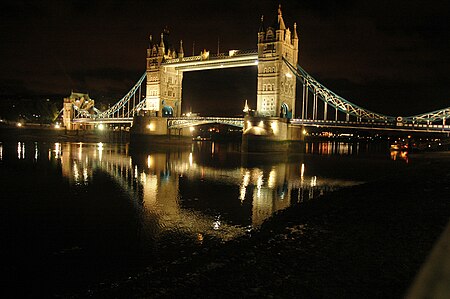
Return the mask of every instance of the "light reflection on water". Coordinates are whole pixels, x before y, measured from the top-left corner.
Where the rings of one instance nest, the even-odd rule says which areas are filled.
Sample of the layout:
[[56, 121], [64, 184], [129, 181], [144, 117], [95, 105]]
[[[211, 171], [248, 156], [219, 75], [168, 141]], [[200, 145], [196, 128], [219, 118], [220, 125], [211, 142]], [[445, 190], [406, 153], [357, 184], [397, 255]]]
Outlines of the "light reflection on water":
[[[390, 153], [388, 148], [379, 155], [363, 155], [368, 145], [317, 143], [309, 147], [310, 151], [304, 154], [288, 155], [240, 155], [239, 146], [207, 142], [194, 143], [189, 149], [174, 147], [167, 149], [134, 149], [127, 144], [93, 143], [73, 143], [21, 142], [0, 142], [0, 173], [2, 181], [2, 219], [5, 229], [1, 233], [2, 240], [13, 240], [4, 244], [10, 254], [16, 254], [15, 260], [11, 259], [11, 269], [17, 269], [16, 274], [25, 278], [36, 277], [37, 284], [45, 283], [55, 285], [54, 281], [61, 276], [61, 290], [73, 282], [73, 272], [78, 278], [91, 275], [93, 282], [104, 273], [126, 271], [135, 267], [151, 265], [172, 256], [185, 257], [192, 250], [211, 245], [213, 240], [227, 241], [253, 230], [278, 211], [316, 199], [325, 193], [382, 177], [415, 164], [415, 156], [407, 163], [401, 154]], [[26, 265], [34, 275], [30, 275], [16, 264], [24, 259]], [[48, 275], [40, 277], [43, 267], [52, 268]], [[71, 269], [70, 273], [61, 273], [58, 269]], [[86, 273], [86, 269], [93, 269], [92, 273]], [[33, 244], [33, 250], [29, 250], [29, 244]]]
[[[62, 145], [55, 144], [54, 158], [61, 159], [62, 173], [73, 185], [90, 184], [95, 171], [101, 170], [114, 179], [129, 196], [143, 215], [143, 222], [153, 223], [147, 227], [149, 232], [173, 230], [196, 235], [201, 234], [227, 240], [243, 234], [248, 227], [257, 227], [274, 213], [291, 205], [313, 199], [322, 194], [343, 187], [360, 183], [353, 180], [332, 179], [318, 176], [309, 172], [308, 167], [305, 163], [277, 163], [252, 167], [240, 166], [225, 167], [201, 162], [204, 157], [204, 148], [198, 149], [193, 146], [191, 150], [183, 151], [149, 152], [130, 155], [128, 145], [66, 143]], [[248, 214], [240, 217], [228, 217], [226, 208], [230, 203], [216, 203], [212, 213], [204, 192], [196, 187], [206, 185], [229, 186], [220, 196], [221, 200], [233, 202], [237, 201]], [[227, 152], [224, 149], [212, 144], [209, 154], [211, 158]], [[209, 197], [219, 195], [207, 193]], [[190, 202], [198, 202], [191, 206]]]
[[[4, 232], [6, 236], [22, 244], [19, 248], [27, 248], [26, 244], [38, 244], [47, 255], [54, 257], [50, 263], [59, 267], [61, 260], [72, 266], [79, 262], [78, 273], [84, 273], [84, 264], [97, 265], [108, 273], [117, 270], [114, 261], [123, 260], [125, 270], [132, 265], [150, 265], [163, 256], [185, 256], [190, 249], [197, 250], [198, 246], [206, 247], [217, 241], [227, 241], [252, 231], [278, 211], [316, 199], [325, 193], [375, 179], [383, 175], [396, 172], [407, 165], [400, 156], [395, 162], [388, 149], [381, 156], [359, 155], [367, 147], [351, 145], [317, 144], [310, 147], [311, 153], [291, 155], [282, 154], [242, 155], [237, 145], [206, 142], [194, 143], [190, 148], [136, 149], [126, 144], [94, 143], [69, 143], [23, 142], [0, 143], [0, 173], [5, 184], [2, 195], [4, 222], [15, 229]], [[75, 248], [78, 255], [70, 256]], [[71, 277], [65, 277], [67, 283], [71, 282]]]
[[[211, 143], [197, 143], [187, 150], [175, 148], [156, 151], [140, 149], [131, 153], [128, 144], [78, 143], [58, 143], [42, 145], [34, 142], [33, 164], [38, 162], [42, 153], [48, 153], [48, 161], [60, 163], [62, 176], [66, 178], [72, 186], [87, 186], [95, 184], [95, 174], [99, 171], [108, 175], [120, 188], [134, 206], [141, 220], [145, 239], [154, 239], [155, 235], [170, 231], [181, 232], [202, 239], [206, 236], [227, 240], [243, 235], [247, 229], [257, 227], [276, 212], [289, 206], [314, 199], [327, 192], [358, 184], [365, 181], [364, 177], [353, 176], [359, 172], [371, 171], [361, 166], [356, 167], [352, 163], [327, 160], [313, 156], [353, 156], [368, 150], [366, 145], [338, 142], [306, 143], [306, 153], [293, 160], [276, 162], [276, 159], [263, 162], [257, 157], [252, 160], [251, 156], [243, 159], [233, 146]], [[17, 142], [17, 160], [26, 159], [26, 146], [24, 142]], [[391, 153], [390, 159], [408, 161], [407, 155], [400, 153]], [[0, 143], [0, 159], [4, 159], [4, 145]], [[352, 173], [350, 176], [335, 175], [335, 171]], [[101, 188], [105, 186], [99, 186], [98, 196], [102, 196]]]

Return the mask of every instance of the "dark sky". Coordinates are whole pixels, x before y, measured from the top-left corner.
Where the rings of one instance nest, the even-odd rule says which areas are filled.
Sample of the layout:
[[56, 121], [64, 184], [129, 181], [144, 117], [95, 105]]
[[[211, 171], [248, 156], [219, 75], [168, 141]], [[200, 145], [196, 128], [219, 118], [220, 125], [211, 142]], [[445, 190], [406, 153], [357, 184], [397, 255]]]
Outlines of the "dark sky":
[[[157, 38], [164, 27], [168, 26], [171, 33], [170, 38], [175, 45], [183, 38], [185, 52], [191, 56], [194, 40], [196, 54], [205, 47], [215, 54], [219, 37], [221, 51], [256, 48], [257, 33], [262, 13], [269, 24], [276, 20], [277, 8], [281, 1], [285, 23], [292, 29], [293, 21], [297, 22], [300, 41], [299, 63], [314, 77], [341, 96], [363, 107], [390, 115], [407, 115], [416, 114], [450, 106], [450, 10], [447, 1], [392, 1], [322, 0], [269, 1], [265, 0], [191, 1], [101, 1], [28, 1], [12, 0], [0, 6], [0, 96], [15, 95], [43, 95], [66, 96], [72, 90], [89, 93], [92, 98], [102, 101], [119, 99], [130, 89], [145, 70], [145, 55], [150, 33]], [[256, 68], [240, 68], [228, 70], [185, 73], [183, 85], [183, 107], [194, 111], [233, 115], [241, 112], [244, 98], [254, 105], [256, 98]]]

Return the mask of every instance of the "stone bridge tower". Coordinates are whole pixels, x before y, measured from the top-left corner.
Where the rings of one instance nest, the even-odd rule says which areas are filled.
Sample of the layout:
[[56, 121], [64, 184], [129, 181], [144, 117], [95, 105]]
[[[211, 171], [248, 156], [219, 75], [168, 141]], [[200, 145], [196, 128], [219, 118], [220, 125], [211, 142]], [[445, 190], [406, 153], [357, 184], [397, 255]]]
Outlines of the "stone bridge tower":
[[259, 116], [266, 116], [288, 118], [293, 118], [295, 111], [296, 79], [283, 61], [283, 57], [293, 65], [296, 66], [298, 59], [298, 36], [295, 22], [294, 24], [293, 31], [286, 27], [283, 19], [280, 5], [278, 9], [278, 16], [276, 24], [266, 28], [263, 23], [263, 18], [261, 18], [261, 25], [258, 34], [258, 70], [257, 93], [257, 111]]
[[160, 43], [154, 43], [151, 35], [149, 47], [147, 50], [147, 59], [146, 71], [147, 75], [146, 94], [146, 109], [151, 116], [166, 117], [177, 116], [181, 116], [182, 84], [183, 75], [181, 71], [176, 70], [168, 65], [162, 65], [167, 59], [182, 58], [184, 55], [182, 41], [180, 43], [180, 48], [178, 52], [168, 43], [168, 30], [165, 30], [161, 35]]

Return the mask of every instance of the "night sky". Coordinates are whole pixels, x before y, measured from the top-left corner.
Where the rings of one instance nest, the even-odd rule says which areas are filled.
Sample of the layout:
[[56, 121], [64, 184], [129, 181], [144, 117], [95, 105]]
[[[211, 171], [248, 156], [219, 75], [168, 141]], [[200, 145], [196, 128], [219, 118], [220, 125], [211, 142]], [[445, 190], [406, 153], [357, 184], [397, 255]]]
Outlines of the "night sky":
[[[450, 106], [450, 5], [445, 1], [360, 1], [352, 0], [240, 1], [175, 1], [20, 1], [14, 0], [0, 6], [0, 97], [42, 95], [62, 98], [70, 94], [71, 90], [89, 93], [94, 100], [112, 103], [121, 98], [134, 84], [145, 70], [145, 57], [150, 33], [157, 39], [165, 25], [170, 29], [170, 39], [175, 46], [183, 39], [185, 53], [191, 56], [195, 40], [195, 55], [205, 48], [216, 54], [218, 38], [221, 52], [226, 52], [231, 49], [255, 49], [261, 14], [265, 16], [266, 25], [275, 23], [278, 5], [281, 1], [285, 24], [292, 29], [293, 21], [297, 22], [300, 41], [299, 64], [317, 79], [338, 94], [363, 107], [389, 115], [412, 115]], [[185, 73], [183, 85], [183, 107], [202, 114], [235, 115], [241, 113], [244, 99], [248, 99], [253, 109], [256, 102], [256, 67], [213, 71]]]

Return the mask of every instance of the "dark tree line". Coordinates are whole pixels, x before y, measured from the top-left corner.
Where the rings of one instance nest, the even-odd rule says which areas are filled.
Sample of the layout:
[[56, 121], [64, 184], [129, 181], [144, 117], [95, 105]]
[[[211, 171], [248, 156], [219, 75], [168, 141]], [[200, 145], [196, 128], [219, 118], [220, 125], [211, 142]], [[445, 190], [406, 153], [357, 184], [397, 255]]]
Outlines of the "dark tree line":
[[62, 99], [54, 100], [46, 98], [2, 98], [0, 101], [0, 118], [5, 120], [23, 122], [45, 124], [49, 124], [55, 122], [62, 107]]

